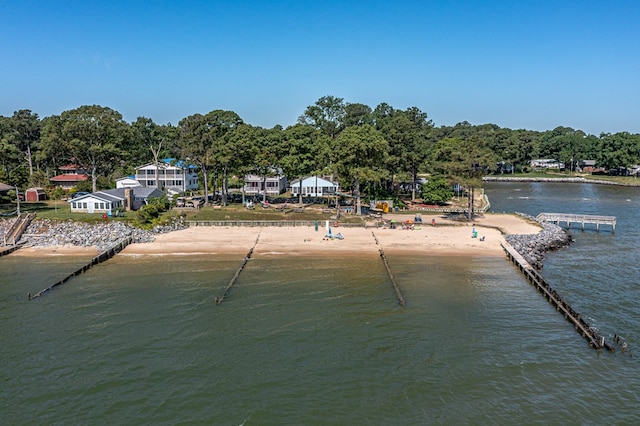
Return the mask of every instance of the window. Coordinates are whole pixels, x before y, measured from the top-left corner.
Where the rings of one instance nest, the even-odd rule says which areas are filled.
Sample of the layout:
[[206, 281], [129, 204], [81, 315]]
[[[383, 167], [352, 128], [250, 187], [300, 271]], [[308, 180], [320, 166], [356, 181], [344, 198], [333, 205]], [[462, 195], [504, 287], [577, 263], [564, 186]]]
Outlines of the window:
[[82, 204], [82, 208], [85, 209], [89, 208], [87, 206], [87, 202], [83, 202]]
[[74, 210], [75, 208], [76, 210], [77, 206], [76, 202], [72, 202], [72, 206]]

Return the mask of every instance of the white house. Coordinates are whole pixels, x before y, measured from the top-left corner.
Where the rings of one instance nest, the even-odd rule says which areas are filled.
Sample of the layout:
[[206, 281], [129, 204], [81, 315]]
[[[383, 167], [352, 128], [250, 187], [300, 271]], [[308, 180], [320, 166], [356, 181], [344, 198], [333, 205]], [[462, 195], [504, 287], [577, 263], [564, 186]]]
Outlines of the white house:
[[156, 178], [157, 180], [159, 189], [165, 189], [177, 192], [182, 193], [188, 190], [197, 190], [199, 186], [196, 170], [196, 166], [188, 164], [182, 161], [169, 158], [161, 160], [156, 166], [156, 162], [141, 166], [136, 168], [135, 180], [143, 187], [150, 188], [156, 188]]
[[545, 169], [565, 169], [565, 164], [554, 159], [535, 159], [531, 160], [530, 164], [532, 168]]
[[264, 176], [250, 174], [245, 176], [244, 190], [246, 194], [253, 194], [255, 195], [264, 193], [266, 184], [266, 195], [278, 195], [284, 192], [287, 187], [287, 180], [285, 176], [279, 173], [275, 176], [270, 176], [266, 177], [266, 182]]
[[304, 196], [321, 197], [335, 194], [338, 190], [338, 184], [317, 176], [310, 176], [301, 180], [299, 179], [293, 180], [290, 185], [290, 189], [292, 196], [298, 196], [301, 194]]
[[147, 203], [150, 198], [163, 196], [163, 192], [156, 188], [144, 188], [140, 186], [139, 187], [111, 189], [88, 194], [69, 200], [72, 212], [97, 213], [107, 213], [111, 214], [117, 211], [132, 210], [136, 210]]
[[135, 179], [135, 176], [126, 176], [128, 177], [123, 177], [115, 180], [116, 186], [116, 188], [122, 188], [137, 187], [142, 185]]

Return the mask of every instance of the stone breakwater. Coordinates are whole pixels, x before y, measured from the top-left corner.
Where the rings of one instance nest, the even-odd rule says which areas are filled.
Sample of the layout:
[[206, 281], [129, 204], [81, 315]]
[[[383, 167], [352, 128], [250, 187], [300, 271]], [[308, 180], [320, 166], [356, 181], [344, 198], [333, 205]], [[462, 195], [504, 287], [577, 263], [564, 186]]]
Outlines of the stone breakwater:
[[0, 244], [2, 244], [3, 239], [8, 232], [14, 224], [16, 220], [16, 218], [9, 218], [11, 219], [0, 220]]
[[562, 228], [556, 224], [537, 220], [537, 218], [522, 214], [519, 214], [527, 219], [536, 221], [541, 224], [543, 230], [536, 234], [528, 234], [524, 235], [520, 234], [505, 235], [505, 239], [529, 264], [538, 269], [542, 269], [546, 252], [559, 249], [568, 246], [572, 240], [571, 236]]
[[134, 244], [154, 241], [156, 234], [169, 232], [185, 228], [184, 224], [179, 221], [174, 222], [168, 225], [158, 226], [149, 231], [140, 229], [118, 221], [111, 221], [93, 224], [73, 221], [54, 221], [46, 219], [33, 221], [26, 230], [20, 241], [24, 242], [26, 246], [37, 247], [62, 246], [96, 247], [100, 251], [105, 250], [126, 238], [132, 237]]
[[592, 179], [592, 178], [587, 179], [582, 177], [567, 177], [563, 178], [561, 177], [555, 178], [533, 177], [517, 177], [495, 176], [486, 176], [481, 179], [486, 182], [537, 182], [560, 183], [581, 183], [616, 186], [631, 187], [635, 187], [640, 186], [640, 183], [619, 182], [607, 180]]

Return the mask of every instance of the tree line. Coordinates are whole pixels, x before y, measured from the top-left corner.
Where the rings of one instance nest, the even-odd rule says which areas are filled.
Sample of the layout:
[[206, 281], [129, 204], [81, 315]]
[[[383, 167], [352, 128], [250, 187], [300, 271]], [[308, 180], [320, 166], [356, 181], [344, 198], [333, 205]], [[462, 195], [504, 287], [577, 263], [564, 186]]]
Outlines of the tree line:
[[583, 131], [565, 127], [544, 131], [502, 128], [494, 124], [473, 125], [467, 122], [437, 127], [420, 108], [397, 109], [383, 102], [374, 108], [360, 103], [350, 103], [333, 96], [324, 96], [305, 109], [295, 124], [285, 128], [279, 125], [269, 129], [247, 124], [233, 111], [215, 110], [205, 114], [194, 114], [180, 120], [176, 125], [155, 123], [150, 118], [139, 117], [133, 122], [127, 123], [119, 112], [104, 106], [88, 105], [43, 118], [29, 110], [19, 110], [9, 117], [0, 116], [0, 181], [21, 187], [49, 185], [49, 178], [59, 173], [59, 167], [72, 163], [85, 167], [89, 172], [91, 190], [110, 187], [115, 178], [132, 174], [135, 167], [172, 156], [198, 165], [205, 196], [215, 188], [226, 196], [230, 176], [243, 176], [249, 172], [268, 177], [280, 171], [290, 179], [316, 174], [334, 176], [344, 190], [351, 190], [359, 198], [361, 194], [373, 197], [396, 196], [401, 187], [409, 188], [416, 199], [417, 180], [420, 173], [443, 179], [448, 183], [470, 184], [482, 174], [494, 171], [497, 163], [510, 164], [517, 171], [526, 171], [531, 160], [537, 158], [553, 158], [570, 165], [581, 159], [595, 160], [598, 166], [608, 169], [621, 168], [640, 163], [640, 135], [621, 132], [613, 134], [587, 135]]

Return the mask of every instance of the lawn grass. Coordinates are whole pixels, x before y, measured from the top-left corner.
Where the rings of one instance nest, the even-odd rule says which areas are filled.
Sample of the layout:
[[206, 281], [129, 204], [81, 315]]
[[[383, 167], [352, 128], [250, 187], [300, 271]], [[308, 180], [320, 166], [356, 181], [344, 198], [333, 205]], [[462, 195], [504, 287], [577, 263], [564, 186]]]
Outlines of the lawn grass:
[[[240, 204], [232, 204], [224, 207], [203, 207], [198, 210], [190, 209], [174, 209], [161, 213], [161, 219], [168, 219], [181, 216], [188, 221], [216, 221], [235, 220], [276, 221], [280, 220], [293, 221], [326, 220], [335, 220], [335, 209], [323, 214], [323, 205], [307, 206], [303, 212], [296, 212], [292, 209], [278, 210], [272, 207], [263, 210], [259, 205], [253, 210], [248, 210]], [[71, 212], [70, 205], [64, 201], [47, 200], [39, 202], [20, 202], [20, 212], [36, 212], [38, 218], [63, 221], [68, 220], [96, 223], [104, 220], [102, 213], [83, 213]], [[118, 220], [135, 224], [137, 216], [135, 212], [126, 212], [124, 216], [111, 217], [107, 220]], [[16, 211], [16, 203], [0, 205], [0, 215]], [[360, 218], [356, 216], [341, 217], [341, 222], [361, 222]]]

